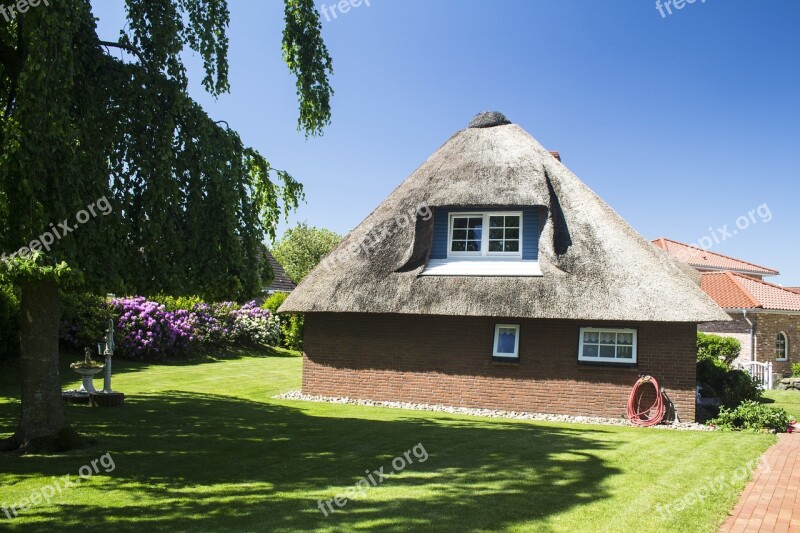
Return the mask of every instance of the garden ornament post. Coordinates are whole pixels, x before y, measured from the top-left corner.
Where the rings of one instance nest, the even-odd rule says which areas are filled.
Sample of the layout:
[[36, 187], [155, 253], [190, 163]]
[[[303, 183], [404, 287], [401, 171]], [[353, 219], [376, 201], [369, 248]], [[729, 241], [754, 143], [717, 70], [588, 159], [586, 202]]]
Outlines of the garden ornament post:
[[111, 383], [112, 361], [113, 352], [115, 347], [114, 336], [114, 323], [113, 319], [109, 319], [109, 325], [106, 331], [106, 338], [105, 343], [98, 343], [98, 351], [101, 351], [101, 355], [105, 355], [105, 367], [103, 393], [112, 393]]

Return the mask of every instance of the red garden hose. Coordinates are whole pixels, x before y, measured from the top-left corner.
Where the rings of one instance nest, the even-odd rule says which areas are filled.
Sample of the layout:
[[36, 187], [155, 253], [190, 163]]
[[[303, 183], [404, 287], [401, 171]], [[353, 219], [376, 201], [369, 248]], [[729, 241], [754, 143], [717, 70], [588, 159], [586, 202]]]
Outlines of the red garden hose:
[[[633, 424], [646, 427], [658, 424], [664, 419], [665, 411], [661, 390], [656, 379], [648, 375], [639, 378], [632, 390], [627, 405], [627, 417]], [[649, 384], [655, 388], [655, 394], [656, 398], [653, 404], [643, 410], [641, 405], [643, 394], [642, 385]]]

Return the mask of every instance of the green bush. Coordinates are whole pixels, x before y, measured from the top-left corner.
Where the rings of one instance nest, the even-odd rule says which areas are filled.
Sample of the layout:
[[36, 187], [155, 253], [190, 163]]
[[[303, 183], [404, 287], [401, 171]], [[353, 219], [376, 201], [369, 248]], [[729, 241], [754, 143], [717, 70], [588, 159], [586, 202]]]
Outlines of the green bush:
[[730, 370], [724, 362], [718, 359], [708, 358], [697, 362], [697, 381], [700, 385], [704, 396], [712, 396], [720, 398], [723, 404], [729, 408], [733, 408], [748, 400], [758, 400], [761, 396], [761, 391], [758, 386], [753, 380], [749, 373], [741, 370]]
[[726, 407], [731, 408], [736, 407], [746, 401], [755, 401], [761, 398], [762, 392], [749, 373], [742, 370], [731, 370], [725, 374], [721, 381], [714, 387], [723, 403]]
[[302, 352], [303, 346], [304, 315], [290, 315], [287, 321], [282, 325], [283, 345], [286, 348]]
[[277, 314], [277, 310], [288, 297], [288, 293], [280, 292], [276, 292], [267, 299], [262, 306], [267, 309], [275, 316], [279, 317], [281, 324], [281, 344], [284, 348], [300, 351], [302, 350], [304, 315]]
[[177, 297], [161, 294], [149, 298], [150, 301], [154, 301], [165, 306], [165, 310], [168, 312], [174, 312], [180, 310], [193, 311], [196, 305], [204, 303], [203, 299], [198, 296], [181, 296]]
[[270, 296], [265, 301], [262, 305], [262, 307], [267, 309], [274, 315], [278, 315], [277, 310], [281, 306], [288, 296], [288, 293], [282, 292], [276, 292]]
[[724, 430], [756, 432], [765, 430], [779, 432], [786, 432], [792, 419], [784, 409], [771, 407], [755, 401], [743, 401], [736, 409], [721, 407], [719, 416], [709, 422], [718, 428]]
[[12, 285], [0, 285], [0, 360], [6, 359], [19, 356], [19, 344], [20, 316], [19, 299], [17, 290]]
[[793, 377], [800, 377], [800, 363], [793, 363], [792, 365], [792, 369]]
[[61, 299], [61, 312], [60, 339], [62, 344], [79, 350], [89, 346], [95, 353], [97, 343], [105, 339], [106, 331], [110, 320], [114, 315], [111, 307], [105, 297], [84, 293], [63, 293]]
[[706, 359], [723, 360], [728, 367], [738, 357], [741, 351], [741, 343], [737, 339], [698, 332], [697, 339], [697, 355], [698, 361]]
[[713, 389], [713, 392], [716, 393], [715, 384], [721, 383], [726, 373], [730, 371], [730, 369], [723, 361], [716, 359], [702, 359], [697, 362], [697, 374], [696, 378], [698, 383]]

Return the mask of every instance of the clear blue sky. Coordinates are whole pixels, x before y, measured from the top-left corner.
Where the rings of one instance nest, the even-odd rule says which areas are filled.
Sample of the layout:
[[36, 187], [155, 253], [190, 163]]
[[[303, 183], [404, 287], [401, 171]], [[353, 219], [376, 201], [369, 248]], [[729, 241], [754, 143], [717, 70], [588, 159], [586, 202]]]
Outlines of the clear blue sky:
[[[200, 90], [197, 58], [187, 58], [193, 77], [193, 95], [216, 120], [225, 120], [277, 167], [287, 170], [305, 185], [308, 200], [291, 219], [345, 233], [354, 227], [436, 149], [480, 110], [500, 110], [550, 149], [561, 151], [564, 163], [647, 238], [669, 237], [686, 242], [713, 242], [711, 250], [779, 269], [783, 274], [776, 282], [800, 287], [800, 1], [783, 0], [699, 0], [663, 17], [652, 0], [519, 0], [373, 0], [323, 23], [323, 34], [334, 61], [333, 123], [321, 138], [306, 139], [296, 131], [297, 110], [294, 83], [281, 59], [282, 2], [231, 0], [230, 56], [232, 93], [213, 100]], [[101, 38], [115, 39], [123, 24], [123, 0], [94, 0]], [[735, 236], [737, 219], [765, 204]], [[723, 240], [717, 229], [726, 226], [731, 235]]]

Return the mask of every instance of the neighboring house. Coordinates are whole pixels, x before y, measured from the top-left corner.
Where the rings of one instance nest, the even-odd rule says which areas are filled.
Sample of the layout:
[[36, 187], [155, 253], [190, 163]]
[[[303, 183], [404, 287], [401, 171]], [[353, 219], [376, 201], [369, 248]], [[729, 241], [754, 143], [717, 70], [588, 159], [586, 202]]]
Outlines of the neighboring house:
[[742, 274], [759, 279], [766, 277], [780, 275], [779, 271], [730, 257], [666, 238], [659, 238], [651, 242], [679, 260], [690, 265], [701, 272], [729, 271]]
[[733, 322], [700, 324], [699, 330], [704, 332], [736, 337], [742, 342], [742, 352], [739, 360], [743, 362], [750, 361], [773, 362], [773, 372], [785, 376], [791, 375], [791, 363], [800, 362], [800, 294], [785, 289], [779, 286], [760, 280], [739, 274], [729, 272], [703, 273], [702, 288], [733, 318]]
[[742, 351], [737, 361], [743, 363], [751, 361], [773, 362], [773, 372], [786, 376], [791, 374], [791, 363], [800, 362], [800, 290], [782, 287], [765, 281], [761, 277], [779, 275], [778, 271], [666, 239], [655, 239], [654, 244], [702, 271], [702, 288], [731, 317], [733, 321], [704, 323], [699, 326], [699, 331], [737, 338], [742, 343]]
[[265, 250], [265, 254], [268, 261], [273, 272], [274, 276], [272, 283], [268, 286], [263, 288], [262, 292], [272, 295], [276, 292], [283, 292], [290, 293], [296, 288], [296, 284], [291, 280], [285, 272], [282, 266], [274, 257], [270, 252]]
[[313, 270], [287, 299], [280, 311], [305, 313], [303, 392], [311, 394], [549, 413], [623, 417], [632, 386], [643, 373], [657, 378], [683, 421], [695, 419], [696, 329], [699, 322], [723, 321], [728, 318], [672, 258], [656, 249], [524, 130], [496, 112], [476, 115], [468, 128], [455, 134], [361, 223]]

